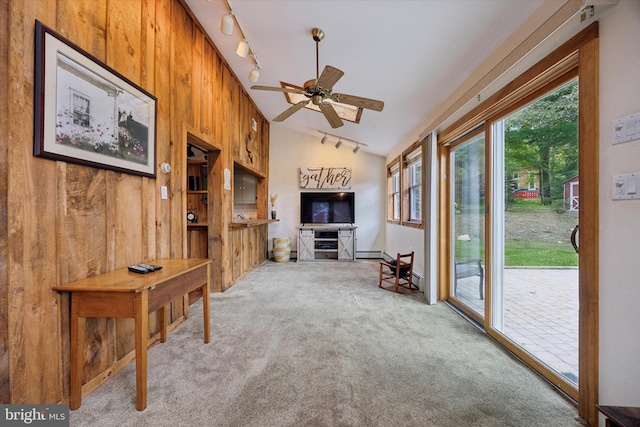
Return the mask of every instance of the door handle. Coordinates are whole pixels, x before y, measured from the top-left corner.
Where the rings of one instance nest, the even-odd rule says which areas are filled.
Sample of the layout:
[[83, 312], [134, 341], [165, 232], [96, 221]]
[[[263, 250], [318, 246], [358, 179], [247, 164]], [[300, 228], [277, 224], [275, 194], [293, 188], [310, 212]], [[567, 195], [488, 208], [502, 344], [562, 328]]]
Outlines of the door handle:
[[576, 242], [576, 237], [578, 233], [579, 229], [579, 225], [576, 225], [571, 234], [571, 243], [576, 253], [579, 253], [579, 248]]

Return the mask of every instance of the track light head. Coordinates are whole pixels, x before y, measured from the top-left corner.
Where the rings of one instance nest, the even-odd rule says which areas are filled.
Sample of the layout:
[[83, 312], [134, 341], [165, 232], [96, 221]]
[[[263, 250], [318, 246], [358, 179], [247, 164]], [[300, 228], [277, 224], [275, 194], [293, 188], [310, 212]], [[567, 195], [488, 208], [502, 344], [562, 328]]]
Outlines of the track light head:
[[327, 139], [326, 133], [323, 138], [321, 140], [321, 144], [324, 144], [322, 145], [326, 144], [328, 137]]
[[343, 145], [341, 144], [343, 144], [341, 140], [342, 139], [339, 139], [335, 146], [337, 150], [338, 149]]
[[226, 35], [230, 37], [233, 33], [234, 27], [234, 18], [232, 12], [229, 13], [224, 15], [223, 16], [221, 22], [221, 32]]
[[249, 76], [249, 80], [254, 83], [259, 79], [260, 71], [259, 73], [259, 68], [256, 66], [250, 71]]
[[353, 153], [356, 154], [360, 151], [360, 147], [359, 145], [355, 145], [357, 146], [353, 149]]
[[236, 54], [242, 58], [246, 58], [250, 50], [250, 48], [248, 43], [245, 38], [241, 41], [240, 41], [237, 47]]

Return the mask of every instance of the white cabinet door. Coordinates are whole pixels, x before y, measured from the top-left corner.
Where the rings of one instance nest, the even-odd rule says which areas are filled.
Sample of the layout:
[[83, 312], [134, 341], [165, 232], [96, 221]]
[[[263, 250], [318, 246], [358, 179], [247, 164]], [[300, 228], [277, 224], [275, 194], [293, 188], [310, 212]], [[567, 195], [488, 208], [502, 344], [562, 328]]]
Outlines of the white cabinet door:
[[338, 229], [338, 260], [355, 260], [355, 229]]
[[314, 246], [314, 229], [300, 229], [298, 237], [297, 258], [299, 261], [311, 260], [315, 259]]

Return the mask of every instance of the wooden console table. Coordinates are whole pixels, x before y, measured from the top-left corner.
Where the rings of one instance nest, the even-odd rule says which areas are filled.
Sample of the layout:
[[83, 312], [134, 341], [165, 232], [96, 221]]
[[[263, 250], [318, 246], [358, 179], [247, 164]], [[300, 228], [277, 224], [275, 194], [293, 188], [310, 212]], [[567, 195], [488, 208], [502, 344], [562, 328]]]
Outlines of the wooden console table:
[[211, 260], [199, 258], [187, 259], [161, 259], [147, 262], [147, 264], [161, 265], [163, 269], [145, 274], [131, 273], [125, 268], [54, 287], [55, 291], [71, 293], [71, 327], [70, 348], [71, 352], [70, 381], [70, 409], [80, 408], [82, 396], [82, 384], [84, 344], [86, 317], [132, 318], [135, 320], [136, 405], [138, 411], [146, 409], [147, 388], [148, 314], [159, 310], [160, 332], [161, 342], [165, 342], [167, 334], [167, 309], [170, 302], [196, 289], [201, 289], [203, 297], [204, 331], [204, 343], [210, 342], [209, 281]]

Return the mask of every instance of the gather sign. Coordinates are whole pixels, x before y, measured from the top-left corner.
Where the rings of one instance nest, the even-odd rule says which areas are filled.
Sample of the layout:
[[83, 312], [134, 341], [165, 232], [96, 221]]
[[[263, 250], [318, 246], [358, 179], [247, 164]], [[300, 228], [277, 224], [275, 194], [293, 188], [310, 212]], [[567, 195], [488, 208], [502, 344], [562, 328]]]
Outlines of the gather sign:
[[351, 168], [329, 167], [308, 167], [304, 168], [300, 168], [300, 188], [307, 189], [313, 188], [324, 189], [350, 189], [352, 172]]

